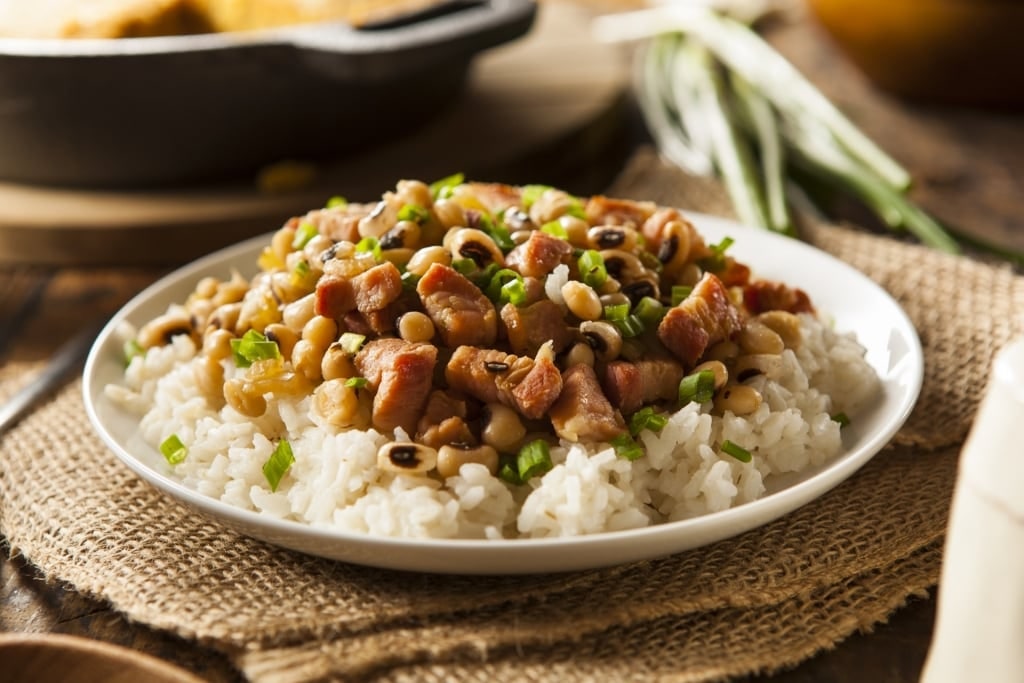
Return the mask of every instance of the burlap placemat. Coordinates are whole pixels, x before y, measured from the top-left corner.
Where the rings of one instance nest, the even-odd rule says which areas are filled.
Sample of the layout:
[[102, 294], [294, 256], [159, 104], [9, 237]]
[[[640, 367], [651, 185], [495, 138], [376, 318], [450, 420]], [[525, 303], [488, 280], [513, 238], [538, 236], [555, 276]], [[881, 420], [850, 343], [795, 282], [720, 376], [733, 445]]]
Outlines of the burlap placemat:
[[[608, 569], [551, 576], [497, 577], [442, 577], [369, 569], [300, 555], [233, 534], [157, 493], [119, 464], [92, 433], [83, 410], [80, 383], [71, 384], [0, 440], [0, 528], [14, 552], [23, 554], [48, 577], [109, 602], [129, 618], [197, 640], [226, 652], [249, 678], [260, 681], [357, 680], [575, 681], [592, 679], [705, 681], [788, 666], [882, 621], [911, 595], [920, 594], [938, 580], [942, 538], [959, 449], [971, 422], [995, 351], [1023, 329], [1024, 281], [1008, 270], [841, 228], [812, 227], [805, 237], [867, 273], [900, 300], [919, 330], [925, 350], [926, 376], [920, 404], [893, 444], [847, 482], [819, 500], [767, 526], [713, 546], [667, 558]], [[719, 188], [683, 176], [648, 152], [637, 155], [609, 193], [725, 213]], [[25, 366], [0, 369], [0, 400], [24, 380]]]

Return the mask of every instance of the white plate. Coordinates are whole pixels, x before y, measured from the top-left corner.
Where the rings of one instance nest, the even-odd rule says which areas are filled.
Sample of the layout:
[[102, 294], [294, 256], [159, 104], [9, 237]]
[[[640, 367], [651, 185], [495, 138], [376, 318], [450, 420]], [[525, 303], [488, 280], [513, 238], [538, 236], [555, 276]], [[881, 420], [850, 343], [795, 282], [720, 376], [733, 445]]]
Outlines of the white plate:
[[314, 555], [366, 565], [428, 572], [474, 574], [508, 574], [580, 570], [663, 556], [699, 547], [759, 527], [816, 499], [853, 474], [887, 443], [908, 417], [920, 390], [924, 360], [914, 327], [897, 303], [876, 284], [848, 265], [801, 242], [704, 215], [689, 216], [711, 243], [729, 235], [735, 239], [729, 253], [750, 266], [757, 277], [780, 280], [807, 290], [819, 311], [831, 317], [839, 331], [854, 331], [867, 352], [866, 358], [880, 376], [885, 390], [875, 406], [844, 430], [845, 452], [821, 467], [769, 481], [769, 491], [759, 500], [697, 518], [640, 529], [560, 539], [482, 540], [428, 540], [383, 538], [342, 531], [328, 530], [273, 518], [226, 504], [193, 491], [168, 475], [166, 462], [156, 449], [143, 444], [137, 433], [137, 419], [121, 411], [104, 396], [103, 386], [123, 378], [122, 350], [114, 330], [125, 319], [137, 326], [164, 312], [170, 303], [184, 301], [198, 279], [209, 274], [225, 279], [234, 267], [244, 274], [254, 272], [256, 257], [270, 237], [261, 236], [207, 256], [159, 280], [128, 303], [103, 329], [90, 353], [84, 372], [84, 398], [88, 415], [99, 435], [123, 462], [153, 486], [243, 534]]

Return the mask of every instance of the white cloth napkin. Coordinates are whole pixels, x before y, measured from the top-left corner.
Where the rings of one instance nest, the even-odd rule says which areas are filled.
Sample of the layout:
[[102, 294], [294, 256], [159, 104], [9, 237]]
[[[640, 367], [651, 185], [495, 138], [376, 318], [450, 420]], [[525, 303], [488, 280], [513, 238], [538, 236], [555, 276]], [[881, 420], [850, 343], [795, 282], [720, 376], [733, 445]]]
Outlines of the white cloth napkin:
[[1024, 339], [1009, 344], [996, 357], [989, 383], [972, 430], [961, 455], [958, 478], [952, 506], [939, 589], [937, 621], [928, 659], [921, 679], [923, 683], [961, 683], [968, 680], [992, 683], [1024, 681]]

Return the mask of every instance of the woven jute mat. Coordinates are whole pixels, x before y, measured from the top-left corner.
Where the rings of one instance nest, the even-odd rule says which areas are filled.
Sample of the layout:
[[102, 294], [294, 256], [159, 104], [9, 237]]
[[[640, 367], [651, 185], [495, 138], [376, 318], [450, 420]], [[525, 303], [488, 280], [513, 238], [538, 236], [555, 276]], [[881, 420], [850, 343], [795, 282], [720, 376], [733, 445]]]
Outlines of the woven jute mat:
[[[107, 601], [130, 618], [225, 651], [248, 678], [258, 681], [361, 680], [577, 681], [602, 680], [708, 681], [787, 667], [883, 621], [911, 596], [922, 594], [938, 580], [945, 523], [960, 450], [984, 388], [994, 353], [1024, 329], [1024, 280], [1009, 270], [840, 227], [807, 227], [804, 238], [865, 272], [900, 301], [921, 334], [926, 368], [923, 393], [913, 415], [891, 444], [852, 478], [813, 503], [759, 529], [709, 547], [666, 558], [606, 569], [558, 575], [505, 577], [434, 576], [371, 569], [309, 557], [238, 536], [154, 491], [116, 460], [89, 428], [77, 381], [34, 412], [0, 440], [0, 528], [13, 550], [35, 564], [45, 576]], [[681, 175], [647, 151], [634, 158], [609, 193], [728, 215], [728, 205], [717, 186]], [[9, 366], [0, 370], [0, 400], [25, 379], [25, 367]]]

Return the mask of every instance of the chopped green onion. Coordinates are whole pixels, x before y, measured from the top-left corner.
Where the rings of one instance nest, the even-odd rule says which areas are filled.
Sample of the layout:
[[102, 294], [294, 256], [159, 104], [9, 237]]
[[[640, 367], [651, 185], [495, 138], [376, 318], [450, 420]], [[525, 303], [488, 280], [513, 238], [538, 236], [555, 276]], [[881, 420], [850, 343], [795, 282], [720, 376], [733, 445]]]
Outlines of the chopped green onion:
[[506, 294], [504, 289], [506, 285], [517, 281], [525, 297], [525, 288], [523, 288], [523, 279], [521, 275], [515, 271], [510, 269], [500, 269], [495, 272], [491, 278], [486, 288], [485, 293], [492, 302], [497, 303], [511, 301], [507, 297], [511, 296], [512, 289]]
[[831, 419], [839, 424], [841, 428], [848, 426], [851, 422], [850, 418], [843, 412], [839, 412], [831, 416]]
[[266, 479], [269, 484], [272, 491], [276, 491], [282, 478], [287, 472], [295, 461], [291, 447], [287, 440], [282, 439], [278, 444], [268, 460], [263, 465], [262, 470]]
[[527, 297], [524, 282], [520, 278], [506, 283], [501, 287], [501, 302], [506, 303], [510, 303], [517, 307], [525, 303]]
[[516, 469], [520, 480], [524, 482], [535, 476], [541, 475], [552, 469], [553, 465], [550, 455], [548, 443], [542, 439], [537, 439], [523, 446], [516, 455]]
[[630, 310], [630, 306], [627, 302], [622, 304], [612, 304], [604, 306], [603, 311], [603, 317], [609, 321], [624, 320], [629, 314]]
[[649, 430], [656, 433], [661, 431], [667, 424], [668, 418], [663, 415], [656, 413], [652, 406], [647, 406], [633, 414], [630, 418], [629, 427], [630, 434], [635, 436], [645, 429]]
[[172, 465], [176, 465], [182, 462], [188, 454], [188, 449], [176, 434], [171, 434], [160, 444], [159, 449], [168, 463]]
[[145, 356], [145, 351], [139, 342], [135, 339], [124, 342], [123, 349], [124, 366], [127, 367], [136, 356]]
[[578, 266], [583, 282], [596, 290], [603, 286], [607, 280], [608, 275], [603, 258], [599, 252], [595, 250], [585, 250], [578, 260]]
[[291, 247], [295, 250], [302, 249], [314, 237], [318, 234], [318, 230], [316, 226], [309, 222], [302, 222], [298, 227], [292, 241]]
[[282, 355], [276, 342], [269, 340], [265, 336], [254, 329], [250, 329], [242, 337], [229, 340], [236, 367], [249, 368], [252, 363], [257, 361], [278, 358]]
[[451, 267], [462, 275], [468, 275], [477, 270], [477, 266], [473, 259], [467, 258], [452, 259]]
[[488, 234], [502, 251], [506, 253], [514, 248], [516, 244], [512, 239], [511, 234], [507, 226], [500, 222], [494, 223], [487, 221], [481, 223], [481, 229]]
[[587, 219], [586, 212], [581, 200], [577, 197], [572, 197], [570, 205], [566, 212], [567, 215], [586, 221]]
[[430, 213], [428, 209], [414, 204], [405, 204], [399, 210], [397, 215], [398, 221], [410, 221], [419, 224], [425, 223], [430, 217]]
[[688, 297], [692, 293], [693, 287], [684, 285], [674, 285], [671, 290], [671, 306], [676, 306]]
[[465, 178], [463, 173], [456, 173], [438, 180], [428, 185], [432, 196], [435, 200], [448, 198], [452, 196], [454, 188], [464, 182]]
[[379, 262], [382, 258], [382, 248], [378, 239], [372, 236], [368, 236], [363, 238], [357, 243], [355, 248], [356, 252], [372, 253], [375, 260]]
[[346, 355], [353, 356], [361, 349], [366, 340], [366, 336], [350, 332], [344, 332], [337, 342]]
[[666, 307], [656, 299], [649, 296], [644, 296], [636, 305], [633, 310], [633, 314], [646, 326], [654, 326], [658, 325], [667, 312]]
[[346, 387], [353, 388], [357, 388], [357, 389], [366, 387], [369, 383], [368, 379], [364, 377], [353, 377], [345, 380], [344, 385]]
[[303, 259], [296, 264], [291, 274], [291, 285], [298, 287], [302, 285], [311, 272], [311, 268], [308, 262]]
[[511, 459], [502, 463], [499, 469], [497, 477], [508, 483], [515, 485], [521, 485], [524, 483], [519, 476], [518, 471], [515, 464]]
[[618, 456], [630, 461], [635, 461], [644, 455], [644, 450], [633, 438], [629, 433], [624, 433], [610, 440], [610, 442]]
[[342, 196], [333, 196], [328, 199], [326, 204], [326, 208], [329, 209], [344, 207], [348, 205], [348, 202], [346, 198]]
[[630, 314], [623, 318], [610, 321], [619, 331], [623, 338], [630, 338], [638, 336], [643, 333], [645, 328], [643, 323], [635, 314]]
[[641, 235], [637, 234], [637, 244], [642, 248], [637, 252], [637, 257], [645, 268], [659, 274], [663, 271], [664, 265], [655, 254], [642, 247], [644, 241]]
[[531, 184], [523, 187], [521, 197], [521, 203], [524, 209], [528, 210], [543, 193], [553, 188], [547, 185]]
[[691, 402], [704, 403], [712, 399], [714, 392], [714, 373], [710, 370], [703, 370], [683, 377], [679, 385], [678, 394], [680, 406], [685, 405]]
[[752, 458], [751, 452], [744, 448], [728, 440], [722, 442], [721, 448], [722, 452], [731, 456], [742, 462], [746, 463], [751, 462]]
[[412, 291], [416, 289], [420, 276], [409, 271], [402, 273], [401, 279], [404, 291]]
[[708, 245], [712, 252], [710, 256], [704, 258], [699, 261], [699, 265], [706, 270], [713, 272], [721, 271], [725, 266], [725, 252], [734, 242], [733, 238], [729, 237], [724, 237], [718, 244]]
[[560, 221], [555, 220], [546, 223], [541, 226], [540, 230], [545, 233], [561, 239], [568, 239], [568, 233], [562, 225]]

